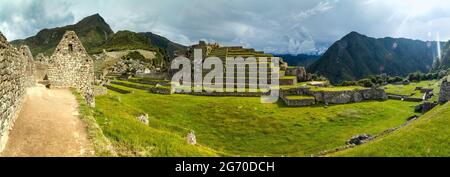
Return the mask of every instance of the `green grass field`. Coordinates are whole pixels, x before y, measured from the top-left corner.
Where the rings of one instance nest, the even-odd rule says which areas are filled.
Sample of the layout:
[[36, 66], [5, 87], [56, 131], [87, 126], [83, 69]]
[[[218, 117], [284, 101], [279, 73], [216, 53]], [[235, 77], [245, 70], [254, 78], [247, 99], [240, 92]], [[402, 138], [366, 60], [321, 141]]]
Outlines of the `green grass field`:
[[[108, 95], [96, 97], [95, 117], [104, 134], [111, 142], [119, 156], [308, 156], [333, 148], [344, 145], [346, 140], [357, 134], [365, 133], [375, 134], [404, 123], [408, 117], [414, 115], [413, 108], [417, 103], [404, 102], [391, 100], [379, 102], [378, 101], [329, 106], [317, 105], [312, 107], [292, 108], [286, 106], [280, 102], [276, 104], [260, 104], [260, 98], [192, 96], [188, 95], [164, 95], [152, 94], [144, 90], [133, 89], [117, 85], [112, 85], [119, 88], [134, 91], [130, 94], [121, 94], [110, 90]], [[192, 129], [196, 132], [198, 146], [187, 145], [185, 137]], [[149, 127], [139, 122], [136, 117], [144, 113], [149, 114]]]
[[421, 91], [416, 90], [415, 91], [416, 87], [430, 88], [434, 89], [433, 91], [435, 95], [431, 100], [436, 101], [438, 97], [440, 89], [439, 84], [438, 80], [433, 80], [429, 81], [413, 82], [407, 85], [394, 85], [390, 84], [386, 86], [385, 85], [385, 89], [386, 93], [396, 94], [401, 95], [410, 96], [414, 98], [422, 98], [424, 94], [419, 92]]
[[450, 125], [450, 103], [440, 106], [427, 113], [416, 121], [401, 129], [387, 136], [349, 150], [333, 154], [333, 156], [361, 156], [406, 157], [412, 157], [416, 156], [420, 157], [439, 156], [447, 157], [450, 156], [450, 130], [448, 126]]

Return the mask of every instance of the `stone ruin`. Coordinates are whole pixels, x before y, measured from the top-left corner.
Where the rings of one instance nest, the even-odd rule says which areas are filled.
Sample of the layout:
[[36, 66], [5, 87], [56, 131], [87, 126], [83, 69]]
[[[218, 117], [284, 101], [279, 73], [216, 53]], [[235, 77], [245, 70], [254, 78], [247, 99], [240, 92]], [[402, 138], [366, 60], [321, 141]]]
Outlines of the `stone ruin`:
[[19, 49], [14, 48], [0, 32], [0, 105], [0, 152], [2, 151], [8, 139], [9, 131], [12, 127], [15, 120], [21, 108], [27, 86], [31, 85], [33, 82], [32, 75], [30, 78], [31, 71], [28, 69], [32, 68], [33, 62], [32, 56], [30, 55], [28, 47], [23, 46]]
[[148, 114], [143, 114], [137, 117], [136, 118], [141, 122], [146, 125], [149, 125], [149, 119]]
[[[389, 99], [384, 89], [376, 88], [368, 88], [351, 90], [335, 91], [315, 90], [308, 87], [300, 87], [298, 88], [294, 88], [286, 89], [282, 90], [280, 96], [285, 103], [289, 106], [297, 107], [306, 106], [312, 105], [318, 103], [324, 103], [325, 105], [332, 104], [341, 104], [354, 103], [361, 102], [367, 100], [384, 100]], [[300, 95], [313, 97], [311, 99], [291, 100], [285, 96], [293, 96], [296, 95]]]
[[[262, 51], [258, 51], [252, 48], [245, 48], [242, 46], [222, 46], [216, 43], [207, 43], [204, 41], [199, 41], [199, 43], [188, 47], [184, 55], [187, 59], [194, 60], [195, 49], [201, 49], [203, 59], [210, 57], [217, 57], [223, 62], [223, 78], [217, 78], [212, 81], [212, 84], [222, 83], [224, 88], [227, 85], [235, 85], [236, 89], [237, 78], [233, 78], [229, 79], [226, 73], [230, 71], [237, 75], [244, 73], [246, 75], [243, 84], [246, 88], [249, 88], [251, 84], [250, 80], [259, 80], [263, 79], [267, 80], [267, 84], [271, 84], [271, 78], [270, 78], [275, 70], [279, 70], [281, 71], [276, 73], [280, 76], [279, 85], [295, 85], [298, 80], [294, 77], [284, 77], [284, 72], [287, 67], [287, 63], [280, 58], [279, 68], [271, 67], [272, 63], [271, 58], [275, 56], [268, 54]], [[214, 92], [212, 95], [205, 90], [201, 95], [222, 96], [259, 96], [249, 92], [241, 92], [236, 90], [233, 92]], [[256, 62], [247, 63], [242, 67], [236, 65], [226, 65], [226, 58], [237, 58], [240, 57], [244, 59], [251, 57], [255, 57]], [[202, 68], [203, 76], [214, 69], [208, 69]], [[264, 70], [268, 73], [264, 77], [260, 74], [260, 70]], [[171, 75], [178, 71], [177, 69], [169, 71]], [[192, 73], [191, 76], [194, 77], [196, 73]], [[200, 93], [191, 93], [195, 95]], [[252, 76], [249, 74], [255, 74]], [[231, 66], [232, 69], [228, 68]]]
[[447, 79], [444, 79], [444, 80], [441, 85], [439, 100], [440, 103], [444, 103], [450, 101], [450, 84]]
[[85, 98], [87, 102], [91, 107], [95, 107], [94, 88], [94, 76], [93, 61], [86, 51], [81, 42], [77, 36], [74, 31], [67, 31], [64, 35], [61, 41], [56, 48], [54, 53], [50, 59], [51, 63], [48, 70], [48, 76], [49, 84], [51, 88], [68, 88], [72, 87], [77, 89]]
[[346, 142], [347, 145], [360, 145], [365, 143], [373, 139], [374, 138], [370, 135], [366, 134], [359, 134], [361, 135], [356, 135], [351, 138], [351, 139]]
[[415, 107], [415, 112], [421, 113], [423, 114], [431, 110], [436, 106], [438, 105], [438, 103], [425, 101]]
[[196, 145], [197, 143], [195, 132], [192, 130], [191, 131], [187, 136], [186, 139], [187, 139], [187, 143], [191, 145]]
[[287, 68], [285, 74], [287, 76], [296, 76], [298, 81], [299, 82], [303, 82], [310, 81], [312, 79], [312, 75], [309, 73], [307, 73], [305, 68], [303, 67], [294, 67], [292, 68]]

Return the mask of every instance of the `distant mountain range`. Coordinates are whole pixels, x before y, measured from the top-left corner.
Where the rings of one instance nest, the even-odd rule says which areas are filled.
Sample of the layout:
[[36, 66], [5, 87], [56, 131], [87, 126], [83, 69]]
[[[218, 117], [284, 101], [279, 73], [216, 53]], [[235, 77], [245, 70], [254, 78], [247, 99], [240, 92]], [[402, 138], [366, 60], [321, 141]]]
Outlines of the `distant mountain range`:
[[297, 54], [299, 55], [285, 54], [275, 54], [273, 55], [277, 57], [284, 58], [282, 59], [290, 65], [288, 66], [299, 66], [308, 67], [318, 60], [321, 56], [319, 55]]
[[11, 43], [16, 46], [24, 44], [28, 45], [33, 54], [43, 53], [47, 55], [51, 55], [67, 29], [75, 31], [82, 42], [88, 53], [93, 54], [102, 52], [104, 48], [109, 51], [115, 50], [134, 49], [144, 49], [158, 52], [160, 55], [164, 55], [168, 58], [173, 55], [174, 51], [179, 50], [186, 50], [186, 47], [180, 44], [175, 43], [161, 36], [149, 32], [143, 33], [138, 33], [130, 31], [118, 31], [116, 34], [99, 14], [94, 14], [96, 15], [89, 16], [83, 19], [79, 22], [73, 25], [71, 25], [49, 29], [43, 29], [34, 36], [21, 40], [12, 41]]
[[346, 80], [356, 80], [364, 78], [370, 75], [375, 75], [385, 73], [391, 76], [404, 76], [415, 71], [427, 72], [432, 70], [433, 62], [437, 55], [437, 42], [426, 42], [417, 40], [413, 40], [401, 38], [389, 38], [391, 37], [377, 39], [365, 36], [356, 32], [351, 32], [335, 43], [324, 53], [322, 57], [308, 68], [309, 72], [320, 74], [328, 78], [331, 82], [336, 83]]

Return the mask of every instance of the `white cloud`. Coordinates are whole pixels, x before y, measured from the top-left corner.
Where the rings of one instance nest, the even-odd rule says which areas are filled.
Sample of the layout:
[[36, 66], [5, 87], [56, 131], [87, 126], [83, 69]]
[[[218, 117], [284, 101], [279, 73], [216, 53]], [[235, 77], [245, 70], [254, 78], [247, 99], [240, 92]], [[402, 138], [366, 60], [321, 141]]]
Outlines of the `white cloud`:
[[36, 34], [40, 29], [72, 24], [86, 16], [96, 13], [100, 13], [115, 31], [125, 29], [140, 32], [153, 32], [164, 36], [171, 40], [187, 45], [203, 39], [229, 45], [239, 44], [269, 52], [288, 53], [298, 53], [322, 51], [329, 45], [351, 31], [357, 31], [369, 36], [380, 37], [391, 36], [427, 40], [435, 40], [436, 34], [440, 33], [441, 39], [450, 40], [450, 3], [443, 0], [404, 0], [321, 0], [285, 0], [281, 1], [265, 0], [217, 0], [213, 1], [203, 0], [178, 1], [172, 0], [52, 0], [0, 0], [0, 30], [10, 39], [24, 38]]
[[325, 12], [333, 8], [329, 1], [321, 1], [314, 7], [310, 9], [308, 9], [304, 11], [302, 11], [294, 15], [294, 18], [297, 20], [302, 20], [314, 15], [320, 14]]

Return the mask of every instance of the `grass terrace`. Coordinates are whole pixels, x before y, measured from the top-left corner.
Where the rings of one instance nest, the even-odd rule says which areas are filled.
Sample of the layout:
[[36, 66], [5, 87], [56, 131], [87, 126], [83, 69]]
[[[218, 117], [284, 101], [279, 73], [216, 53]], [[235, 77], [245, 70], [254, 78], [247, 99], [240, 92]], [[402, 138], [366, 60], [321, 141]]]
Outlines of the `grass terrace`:
[[[96, 96], [95, 118], [99, 124], [104, 134], [111, 142], [119, 156], [308, 156], [343, 145], [352, 136], [363, 133], [376, 134], [390, 128], [399, 126], [405, 122], [407, 118], [415, 114], [414, 107], [417, 103], [392, 100], [364, 102], [351, 104], [335, 105], [326, 107], [318, 105], [308, 107], [296, 108], [287, 107], [280, 101], [274, 104], [262, 104], [259, 97], [220, 97], [184, 95], [180, 94], [166, 95], [152, 94], [147, 91], [111, 84], [115, 87], [133, 92], [129, 94], [122, 94], [108, 89], [109, 95]], [[198, 145], [187, 145], [185, 137], [193, 129], [197, 138]], [[135, 118], [142, 114], [149, 114], [149, 126], [143, 124]]]
[[390, 84], [384, 87], [386, 92], [386, 93], [395, 94], [399, 95], [410, 96], [414, 98], [422, 98], [423, 96], [423, 92], [422, 94], [419, 90], [415, 90], [417, 86], [418, 87], [429, 88], [433, 89], [433, 93], [436, 95], [430, 100], [435, 101], [437, 101], [440, 89], [440, 82], [437, 80], [431, 80], [429, 81], [413, 82], [407, 85], [394, 85]]
[[448, 126], [450, 122], [448, 115], [450, 115], [450, 104], [446, 103], [437, 107], [424, 115], [414, 122], [407, 126], [391, 134], [376, 140], [351, 149], [333, 154], [333, 156], [358, 156], [356, 157], [366, 156], [375, 157], [373, 156], [394, 157], [429, 157], [438, 156], [445, 157], [450, 154], [450, 139], [449, 141], [450, 130]]

